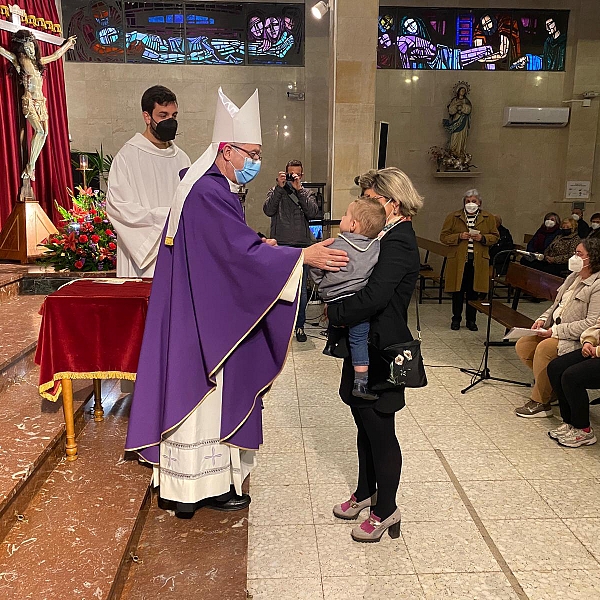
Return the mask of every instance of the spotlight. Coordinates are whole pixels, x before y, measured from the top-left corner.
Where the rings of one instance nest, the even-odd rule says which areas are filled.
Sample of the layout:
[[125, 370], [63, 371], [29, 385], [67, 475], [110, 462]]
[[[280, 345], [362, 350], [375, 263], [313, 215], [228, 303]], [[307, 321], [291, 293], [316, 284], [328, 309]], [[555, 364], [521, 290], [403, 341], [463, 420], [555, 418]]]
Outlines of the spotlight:
[[327, 13], [329, 9], [329, 5], [327, 1], [322, 0], [313, 6], [311, 10], [312, 14], [315, 18], [320, 19]]

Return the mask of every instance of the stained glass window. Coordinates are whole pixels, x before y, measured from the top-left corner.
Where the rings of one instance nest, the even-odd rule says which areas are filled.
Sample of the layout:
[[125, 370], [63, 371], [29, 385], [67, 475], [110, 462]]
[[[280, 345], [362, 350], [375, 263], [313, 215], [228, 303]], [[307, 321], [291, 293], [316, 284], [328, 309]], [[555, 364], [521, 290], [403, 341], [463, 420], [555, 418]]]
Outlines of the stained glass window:
[[78, 35], [78, 44], [66, 57], [70, 60], [85, 62], [125, 62], [136, 63], [245, 65], [249, 64], [302, 66], [304, 61], [304, 5], [260, 3], [242, 4], [186, 2], [135, 2], [116, 0], [62, 0], [63, 18], [68, 35]]
[[569, 11], [562, 10], [458, 9], [426, 9], [395, 7], [380, 7], [378, 26], [378, 67], [396, 69], [510, 70], [564, 71], [565, 65]]

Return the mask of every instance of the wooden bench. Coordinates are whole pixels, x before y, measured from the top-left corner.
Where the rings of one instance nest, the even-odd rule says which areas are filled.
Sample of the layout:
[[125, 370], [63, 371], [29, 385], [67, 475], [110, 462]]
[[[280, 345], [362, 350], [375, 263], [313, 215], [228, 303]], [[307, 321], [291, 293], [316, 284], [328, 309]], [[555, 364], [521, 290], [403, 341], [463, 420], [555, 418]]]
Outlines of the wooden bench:
[[[534, 321], [529, 317], [517, 311], [520, 298], [523, 292], [529, 294], [533, 297], [553, 301], [556, 296], [558, 287], [564, 282], [563, 278], [530, 268], [515, 262], [510, 262], [504, 281], [514, 289], [514, 295], [511, 307], [498, 300], [492, 300], [492, 318], [504, 326], [507, 330], [513, 327], [530, 328]], [[490, 310], [490, 299], [481, 301], [469, 301], [470, 305], [487, 316]]]
[[[443, 290], [445, 281], [444, 276], [447, 262], [447, 258], [451, 251], [451, 248], [445, 244], [417, 236], [418, 247], [425, 251], [424, 263], [427, 264], [431, 253], [442, 257], [442, 263], [439, 271], [426, 269], [419, 272], [419, 303], [423, 303], [425, 290], [435, 290], [438, 292], [437, 299], [440, 305], [442, 302]], [[427, 281], [431, 281], [434, 285], [426, 286]]]

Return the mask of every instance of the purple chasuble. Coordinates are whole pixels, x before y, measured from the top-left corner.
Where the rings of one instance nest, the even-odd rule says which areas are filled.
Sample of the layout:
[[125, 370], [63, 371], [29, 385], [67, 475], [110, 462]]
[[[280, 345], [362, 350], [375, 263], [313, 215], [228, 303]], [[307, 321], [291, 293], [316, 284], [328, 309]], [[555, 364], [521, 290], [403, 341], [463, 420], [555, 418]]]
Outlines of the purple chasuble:
[[292, 303], [278, 300], [300, 257], [301, 249], [268, 246], [246, 225], [238, 196], [230, 191], [229, 182], [214, 164], [193, 186], [185, 201], [177, 234], [172, 247], [161, 244], [154, 276], [129, 422], [126, 449], [135, 450], [146, 461], [158, 464], [161, 436], [180, 424], [216, 385], [215, 373], [225, 365], [225, 373], [222, 396], [221, 442], [244, 449], [258, 449], [262, 441], [261, 395], [277, 376], [283, 367], [295, 323], [297, 299]]

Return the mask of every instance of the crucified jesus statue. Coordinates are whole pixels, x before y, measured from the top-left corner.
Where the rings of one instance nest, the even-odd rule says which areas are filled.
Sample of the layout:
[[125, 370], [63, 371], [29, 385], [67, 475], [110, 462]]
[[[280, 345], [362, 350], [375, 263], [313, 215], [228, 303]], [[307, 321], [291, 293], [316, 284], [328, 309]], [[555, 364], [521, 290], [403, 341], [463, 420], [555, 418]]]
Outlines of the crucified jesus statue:
[[23, 87], [23, 94], [21, 98], [21, 106], [24, 117], [30, 123], [34, 132], [29, 153], [29, 159], [22, 174], [23, 179], [35, 180], [35, 165], [47, 138], [48, 128], [48, 115], [46, 101], [42, 90], [43, 80], [42, 76], [45, 69], [45, 65], [61, 58], [69, 49], [73, 48], [76, 42], [76, 36], [70, 37], [58, 50], [47, 56], [41, 56], [38, 43], [34, 34], [30, 30], [21, 29], [12, 35], [11, 42], [11, 52], [0, 46], [0, 55], [9, 60], [16, 70], [19, 80]]

